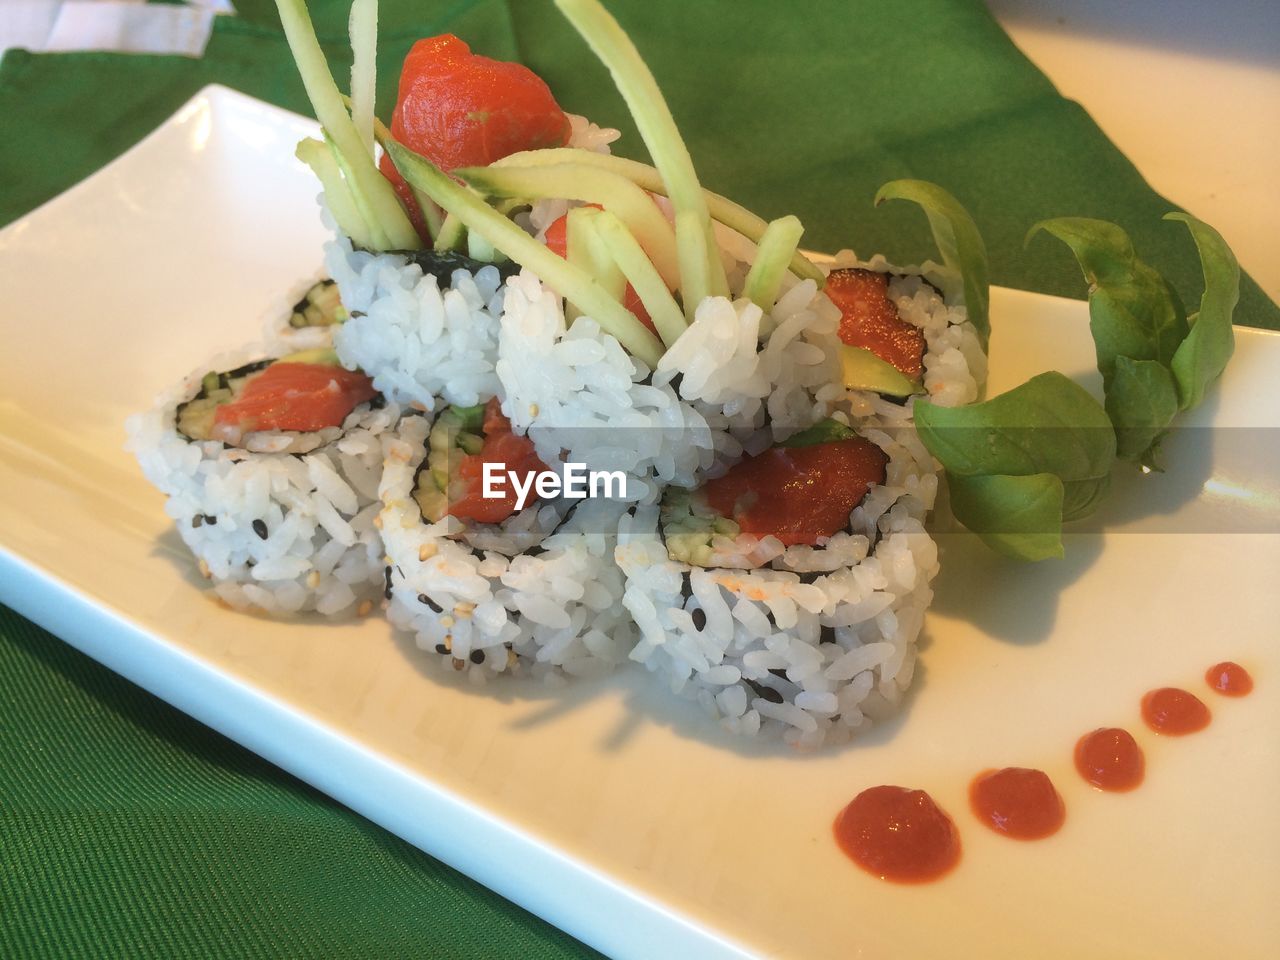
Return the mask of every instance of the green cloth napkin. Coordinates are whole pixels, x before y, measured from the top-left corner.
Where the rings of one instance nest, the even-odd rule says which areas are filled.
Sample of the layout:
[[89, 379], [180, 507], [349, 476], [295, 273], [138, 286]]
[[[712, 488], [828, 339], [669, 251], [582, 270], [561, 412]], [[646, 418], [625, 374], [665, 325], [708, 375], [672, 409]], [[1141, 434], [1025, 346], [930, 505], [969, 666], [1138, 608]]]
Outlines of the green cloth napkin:
[[[581, 957], [590, 950], [94, 664], [10, 611], [0, 610], [0, 956]], [[1198, 300], [1199, 266], [1185, 228], [1159, 220], [1174, 205], [1156, 195], [1078, 106], [1059, 97], [975, 0], [823, 0], [782, 4], [768, 0], [615, 0], [610, 4], [636, 40], [666, 92], [706, 184], [769, 216], [796, 212], [808, 227], [805, 244], [821, 250], [845, 246], [911, 261], [933, 253], [923, 216], [901, 204], [871, 209], [874, 190], [885, 180], [908, 175], [935, 180], [954, 192], [975, 216], [989, 245], [994, 283], [1081, 297], [1084, 285], [1068, 251], [1046, 240], [1023, 250], [1023, 234], [1039, 218], [1075, 214], [1115, 219], [1131, 233], [1140, 253], [1168, 274], [1188, 303]], [[240, 0], [238, 18], [220, 17], [204, 58], [8, 52], [0, 67], [0, 224], [11, 221], [99, 168], [155, 127], [205, 83], [219, 82], [297, 111], [309, 110], [269, 0]], [[525, 60], [547, 79], [564, 107], [626, 132], [618, 152], [643, 157], [643, 150], [606, 75], [546, 0], [382, 0], [380, 59], [380, 112], [389, 113], [401, 58], [415, 38], [449, 30], [490, 56]], [[337, 75], [347, 70], [346, 0], [311, 0], [311, 8]], [[1280, 310], [1246, 277], [1238, 321], [1280, 328]]]

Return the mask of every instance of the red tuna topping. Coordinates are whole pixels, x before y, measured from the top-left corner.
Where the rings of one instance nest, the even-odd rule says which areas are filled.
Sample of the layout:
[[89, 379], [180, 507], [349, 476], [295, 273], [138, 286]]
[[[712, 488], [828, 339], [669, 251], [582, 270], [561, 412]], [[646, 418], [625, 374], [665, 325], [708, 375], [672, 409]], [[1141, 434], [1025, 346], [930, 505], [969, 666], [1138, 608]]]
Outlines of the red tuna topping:
[[371, 380], [363, 374], [327, 364], [276, 362], [249, 379], [239, 397], [217, 407], [214, 417], [214, 436], [236, 443], [243, 433], [266, 430], [282, 430], [308, 432], [341, 425], [356, 406], [373, 398], [376, 393]]
[[888, 457], [877, 445], [863, 438], [856, 437], [801, 447], [776, 447], [740, 462], [723, 476], [709, 481], [702, 490], [709, 506], [723, 516], [734, 520], [744, 532], [760, 536], [773, 535], [785, 545], [813, 544], [846, 528], [853, 509], [863, 500], [871, 486], [884, 483]]
[[893, 366], [910, 379], [919, 380], [923, 375], [923, 359], [926, 345], [922, 330], [901, 319], [896, 307], [888, 296], [888, 275], [879, 272], [858, 268], [834, 270], [829, 276], [824, 291], [842, 313], [839, 335], [844, 344], [865, 349]]

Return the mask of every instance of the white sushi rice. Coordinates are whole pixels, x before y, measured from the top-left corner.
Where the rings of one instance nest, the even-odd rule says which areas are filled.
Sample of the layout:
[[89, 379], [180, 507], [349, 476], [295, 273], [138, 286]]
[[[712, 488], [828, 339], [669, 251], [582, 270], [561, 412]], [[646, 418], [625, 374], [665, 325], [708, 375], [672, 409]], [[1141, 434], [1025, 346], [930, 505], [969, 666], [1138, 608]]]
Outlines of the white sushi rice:
[[550, 682], [605, 673], [625, 661], [634, 640], [634, 627], [621, 603], [624, 579], [613, 558], [622, 506], [603, 499], [582, 501], [571, 511], [566, 503], [535, 503], [500, 525], [468, 526], [449, 516], [434, 524], [426, 521], [413, 494], [431, 424], [428, 416], [406, 416], [387, 452], [381, 487], [381, 525], [390, 571], [391, 600], [387, 616], [396, 627], [413, 632], [419, 647], [436, 654], [447, 669], [465, 673], [476, 683], [498, 674], [530, 675]]
[[325, 245], [325, 267], [337, 282], [350, 317], [332, 337], [342, 364], [367, 371], [376, 386], [391, 402], [422, 411], [433, 410], [438, 396], [450, 404], [469, 406], [496, 392], [499, 385], [494, 371], [503, 298], [501, 279], [497, 268], [489, 265], [473, 273], [462, 269], [454, 271], [447, 287], [400, 253], [375, 254], [353, 248], [349, 239], [340, 235]]
[[497, 365], [505, 412], [517, 432], [528, 434], [545, 463], [562, 459], [598, 470], [621, 470], [629, 476], [628, 499], [652, 502], [665, 484], [690, 487], [740, 458], [813, 423], [815, 393], [837, 375], [835, 337], [840, 313], [810, 280], [797, 284], [778, 301], [769, 318], [772, 330], [761, 343], [763, 311], [749, 301], [712, 297], [700, 303], [692, 323], [651, 371], [587, 316], [566, 324], [562, 300], [526, 270], [508, 282]]
[[136, 455], [145, 474], [167, 497], [166, 510], [217, 596], [235, 609], [283, 615], [313, 610], [330, 617], [369, 609], [382, 587], [383, 565], [380, 537], [373, 524], [379, 508], [377, 493], [385, 440], [401, 415], [397, 406], [360, 405], [340, 427], [309, 433], [269, 431], [247, 434], [242, 448], [228, 447], [218, 441], [193, 441], [180, 434], [175, 427], [177, 406], [197, 394], [204, 373], [235, 369], [245, 363], [290, 352], [292, 345], [278, 344], [272, 348], [254, 347], [216, 357], [157, 400], [152, 409], [127, 420], [128, 449]]

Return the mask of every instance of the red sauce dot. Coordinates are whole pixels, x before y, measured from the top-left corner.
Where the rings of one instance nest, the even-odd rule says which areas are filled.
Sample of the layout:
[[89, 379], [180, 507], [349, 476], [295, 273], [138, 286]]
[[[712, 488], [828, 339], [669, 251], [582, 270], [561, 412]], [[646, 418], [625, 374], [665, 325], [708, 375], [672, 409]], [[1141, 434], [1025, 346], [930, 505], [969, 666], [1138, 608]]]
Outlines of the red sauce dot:
[[876, 786], [860, 792], [840, 813], [834, 823], [835, 839], [840, 848], [863, 869], [882, 879], [902, 883], [920, 883], [938, 879], [952, 869], [959, 860], [961, 850], [959, 835], [954, 823], [926, 792], [895, 786]]
[[1065, 805], [1048, 776], [1040, 770], [1010, 767], [984, 772], [974, 779], [969, 790], [971, 807], [976, 817], [992, 830], [1015, 839], [1032, 840], [1048, 837], [1059, 830], [1065, 819]]
[[1249, 673], [1241, 666], [1231, 661], [1225, 661], [1210, 667], [1206, 674], [1206, 680], [1210, 687], [1219, 693], [1228, 696], [1238, 697], [1246, 695], [1253, 690], [1253, 680]]
[[1145, 768], [1144, 754], [1130, 733], [1120, 728], [1101, 728], [1083, 736], [1078, 742], [1075, 751], [1075, 766], [1086, 781], [1102, 790], [1113, 792], [1124, 792], [1136, 788], [1143, 780]]
[[1142, 701], [1142, 715], [1149, 727], [1159, 734], [1180, 736], [1201, 730], [1209, 724], [1211, 715], [1205, 704], [1193, 694], [1179, 688], [1160, 688], [1145, 695]]

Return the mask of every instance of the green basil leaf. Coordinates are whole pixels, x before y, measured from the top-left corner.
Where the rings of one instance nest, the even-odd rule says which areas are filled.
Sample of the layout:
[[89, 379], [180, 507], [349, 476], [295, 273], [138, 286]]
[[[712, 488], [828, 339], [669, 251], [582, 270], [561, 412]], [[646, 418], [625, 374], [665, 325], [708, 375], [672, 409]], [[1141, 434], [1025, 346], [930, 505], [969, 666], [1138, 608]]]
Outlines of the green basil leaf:
[[961, 204], [950, 194], [935, 184], [923, 180], [902, 179], [885, 183], [876, 194], [874, 202], [877, 206], [887, 199], [904, 199], [918, 204], [926, 213], [935, 242], [945, 265], [956, 277], [957, 289], [946, 291], [951, 295], [961, 292], [969, 321], [973, 324], [985, 349], [990, 335], [989, 312], [989, 269], [985, 245], [973, 219]]
[[1109, 390], [1117, 357], [1157, 361], [1168, 366], [1188, 331], [1184, 312], [1171, 287], [1157, 271], [1137, 258], [1128, 234], [1115, 224], [1087, 218], [1064, 217], [1040, 222], [1029, 230], [1028, 241], [1042, 229], [1069, 245], [1090, 285], [1089, 301], [1090, 325], [1096, 348], [1097, 365]]
[[1115, 427], [1117, 442], [1117, 456], [1127, 460], [1136, 460], [1153, 469], [1160, 469], [1157, 459], [1159, 445], [1179, 407], [1178, 392], [1172, 372], [1160, 363], [1150, 360], [1133, 360], [1124, 356], [1117, 358], [1111, 385], [1106, 396], [1106, 409]]
[[967, 527], [978, 535], [985, 544], [1000, 553], [1018, 559], [1032, 561], [1061, 557], [1063, 553], [1061, 535], [1064, 495], [1063, 482], [1050, 472], [1023, 476], [998, 475], [965, 477], [949, 476], [948, 483], [952, 513]]
[[1054, 474], [1064, 482], [1095, 481], [1109, 475], [1115, 456], [1115, 434], [1105, 411], [1087, 391], [1060, 373], [1048, 372], [988, 401], [949, 409], [919, 399], [914, 406], [916, 427], [927, 448], [951, 474], [964, 476]]
[[1198, 312], [1190, 318], [1191, 330], [1173, 355], [1172, 369], [1178, 389], [1181, 409], [1189, 409], [1202, 403], [1206, 387], [1221, 374], [1234, 350], [1232, 316], [1239, 297], [1240, 268], [1234, 255], [1219, 233], [1214, 228], [1187, 214], [1174, 212], [1166, 215], [1164, 219], [1182, 221], [1188, 226], [1197, 245], [1204, 275], [1205, 287]]

